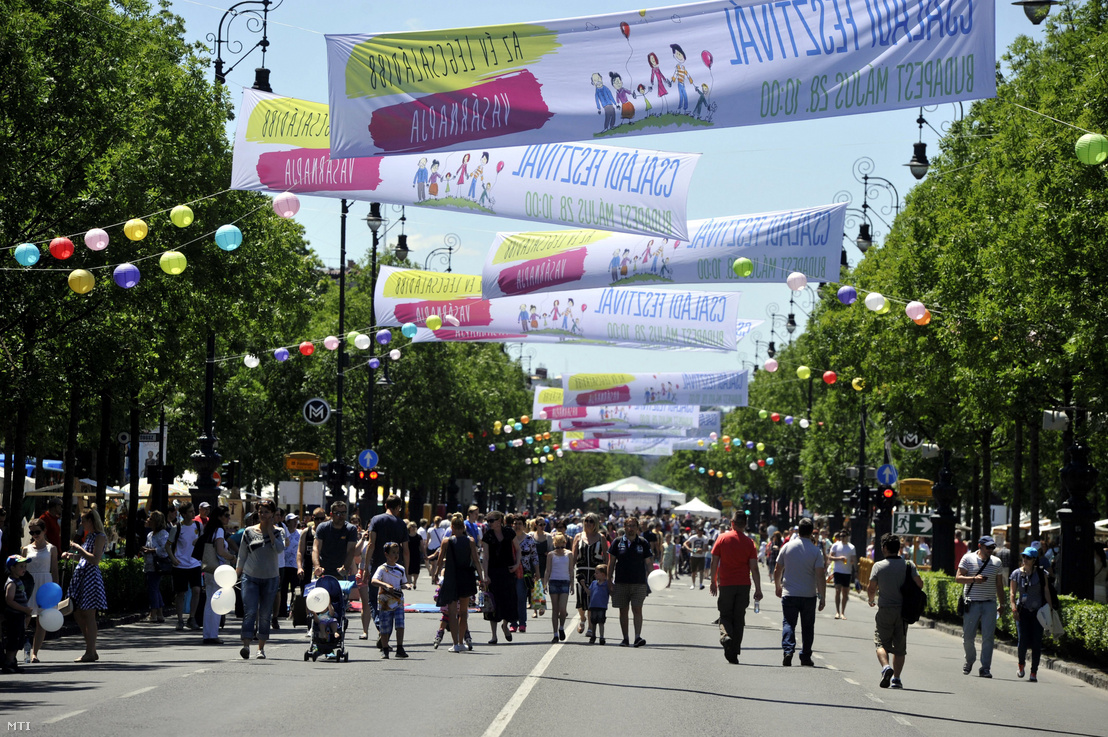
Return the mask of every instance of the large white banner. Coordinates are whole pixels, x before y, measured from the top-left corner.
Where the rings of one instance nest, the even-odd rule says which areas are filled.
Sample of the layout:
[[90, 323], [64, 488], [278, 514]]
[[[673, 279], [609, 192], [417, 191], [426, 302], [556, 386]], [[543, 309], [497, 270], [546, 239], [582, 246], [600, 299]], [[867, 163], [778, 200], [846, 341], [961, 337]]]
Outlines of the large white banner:
[[409, 301], [388, 296], [379, 288], [375, 300], [377, 325], [400, 325], [407, 314], [417, 319], [405, 320], [425, 327], [427, 316], [450, 314], [458, 320], [463, 336], [451, 336], [459, 330], [446, 327], [429, 331], [434, 339], [507, 342], [527, 342], [523, 338], [534, 336], [555, 342], [576, 341], [599, 341], [631, 346], [644, 345], [724, 351], [736, 350], [740, 322], [737, 317], [740, 293], [708, 292], [627, 287], [532, 294], [524, 301], [519, 298], [476, 300], [461, 310], [452, 302]]
[[563, 374], [563, 406], [583, 406], [623, 405], [632, 402], [643, 405], [667, 404], [672, 405], [747, 406], [747, 372], [720, 372], [710, 373]]
[[[583, 431], [587, 439], [615, 438], [620, 437], [661, 437], [684, 438], [708, 438], [712, 432], [719, 434], [721, 425], [721, 413], [717, 411], [699, 412], [699, 423], [696, 427], [678, 426], [635, 425], [609, 425], [571, 420], [565, 420], [552, 423], [552, 431], [573, 432]], [[586, 408], [590, 410], [617, 409], [612, 408]]]
[[236, 130], [232, 178], [232, 189], [306, 194], [405, 205], [663, 237], [688, 238], [686, 206], [688, 188], [699, 154], [672, 153], [588, 144], [491, 148], [487, 146], [437, 154], [387, 157], [332, 158], [329, 106], [246, 88]]
[[609, 406], [599, 407], [567, 406], [547, 409], [547, 419], [558, 422], [558, 430], [578, 430], [591, 428], [668, 427], [697, 428], [700, 421], [700, 408], [696, 405], [677, 406], [667, 405], [656, 406]]
[[570, 433], [570, 438], [563, 440], [562, 448], [569, 451], [654, 456], [672, 456], [674, 440], [669, 438], [635, 438], [595, 439], [577, 438], [575, 434]]
[[[689, 222], [690, 241], [684, 241], [589, 230], [497, 233], [482, 272], [483, 295], [492, 298], [562, 289], [641, 284], [724, 284], [785, 281], [791, 272], [803, 272], [811, 281], [838, 281], [841, 246], [846, 203], [795, 210]], [[747, 277], [737, 277], [731, 265], [742, 256], [753, 261], [753, 273]]]
[[716, 0], [698, 3], [561, 20], [430, 31], [326, 36], [334, 155], [341, 157], [472, 149], [476, 143], [502, 146], [596, 140], [680, 130], [698, 130], [859, 114], [995, 96], [995, 9], [993, 0]]

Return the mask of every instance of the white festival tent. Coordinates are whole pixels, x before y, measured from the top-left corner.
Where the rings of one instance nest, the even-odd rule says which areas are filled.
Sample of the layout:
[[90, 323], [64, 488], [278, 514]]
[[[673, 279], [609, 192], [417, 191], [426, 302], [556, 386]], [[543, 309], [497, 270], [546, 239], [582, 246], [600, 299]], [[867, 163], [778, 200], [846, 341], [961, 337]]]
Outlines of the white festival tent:
[[677, 507], [673, 511], [674, 513], [681, 514], [687, 513], [697, 517], [707, 517], [715, 519], [720, 519], [722, 515], [721, 511], [710, 506], [698, 498], [695, 498], [687, 503]]
[[687, 495], [676, 490], [648, 481], [637, 476], [632, 476], [623, 479], [598, 486], [588, 488], [583, 491], [583, 501], [598, 499], [604, 500], [610, 505], [617, 505], [627, 510], [639, 509], [654, 508], [666, 508], [684, 503]]

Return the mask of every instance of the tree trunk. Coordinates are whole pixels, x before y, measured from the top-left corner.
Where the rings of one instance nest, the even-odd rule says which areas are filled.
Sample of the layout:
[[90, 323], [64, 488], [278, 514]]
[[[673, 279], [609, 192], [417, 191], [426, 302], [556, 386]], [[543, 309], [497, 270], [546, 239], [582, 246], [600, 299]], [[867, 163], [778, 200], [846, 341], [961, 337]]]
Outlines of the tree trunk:
[[1019, 551], [1022, 550], [1020, 520], [1022, 509], [1023, 477], [1023, 445], [1024, 417], [1017, 415], [1014, 426], [1013, 481], [1011, 507], [1011, 520], [1009, 528], [1009, 537], [1007, 546], [1012, 553], [1013, 561], [1018, 559]]
[[[139, 496], [138, 492], [139, 468], [139, 444], [138, 439], [140, 431], [140, 416], [138, 402], [138, 396], [133, 394], [131, 398], [130, 420], [131, 430], [131, 447], [132, 451], [130, 464], [132, 472], [130, 482], [131, 493], [128, 500], [127, 525], [127, 535], [126, 548], [128, 558], [138, 553], [135, 544], [139, 531], [138, 521], [137, 517]], [[153, 498], [154, 490], [152, 485], [149, 499]]]
[[109, 385], [105, 385], [101, 391], [101, 422], [99, 442], [96, 458], [95, 479], [97, 483], [97, 491], [96, 496], [98, 508], [102, 510], [106, 508], [108, 478], [109, 456], [111, 448], [111, 423], [112, 401]]
[[992, 436], [994, 431], [992, 426], [982, 431], [981, 440], [981, 503], [982, 535], [991, 535], [992, 529], [991, 504], [992, 497], [991, 480], [992, 461], [991, 456], [992, 449], [991, 444]]
[[4, 537], [3, 555], [4, 559], [20, 546], [22, 537], [22, 522], [23, 492], [26, 475], [26, 452], [28, 425], [30, 409], [25, 398], [17, 408], [13, 447], [11, 455], [14, 462], [9, 468], [10, 486], [8, 524]]
[[[65, 537], [69, 533], [71, 520], [76, 474], [76, 456], [80, 414], [80, 394], [79, 383], [75, 382], [70, 387], [69, 415], [65, 445], [63, 465], [63, 488], [62, 492], [63, 506], [62, 544], [64, 549], [68, 549]], [[104, 507], [98, 507], [97, 511], [103, 520], [104, 512]]]
[[1041, 487], [1040, 468], [1040, 424], [1034, 420], [1029, 425], [1029, 468], [1028, 479], [1029, 490], [1030, 538], [1029, 543], [1040, 539], [1040, 491]]
[[981, 527], [980, 502], [980, 472], [981, 464], [979, 455], [975, 454], [972, 469], [972, 478], [969, 491], [970, 499], [970, 510], [971, 546], [976, 545], [976, 541], [982, 536]]

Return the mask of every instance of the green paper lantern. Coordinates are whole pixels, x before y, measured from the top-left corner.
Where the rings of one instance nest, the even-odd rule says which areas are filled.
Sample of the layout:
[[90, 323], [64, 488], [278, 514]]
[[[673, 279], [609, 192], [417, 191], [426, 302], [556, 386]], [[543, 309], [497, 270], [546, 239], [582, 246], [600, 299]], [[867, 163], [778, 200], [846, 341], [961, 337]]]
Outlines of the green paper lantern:
[[163, 271], [170, 275], [179, 275], [186, 269], [187, 261], [184, 255], [177, 251], [167, 251], [160, 256], [159, 264]]
[[1101, 134], [1089, 133], [1080, 137], [1075, 145], [1075, 152], [1080, 162], [1090, 166], [1102, 164], [1108, 157], [1108, 138]]
[[179, 228], [184, 228], [190, 225], [194, 222], [194, 216], [193, 212], [188, 206], [182, 205], [173, 207], [170, 213], [170, 218], [172, 223]]
[[811, 375], [811, 371], [808, 366], [801, 365], [796, 370], [796, 374], [799, 379], [803, 380], [808, 379]]
[[766, 419], [769, 415], [768, 411], [763, 409], [759, 411], [759, 417], [762, 419]]
[[757, 451], [762, 452], [765, 450], [765, 444], [761, 442], [757, 442], [756, 447]]
[[737, 277], [744, 278], [752, 275], [754, 267], [753, 263], [749, 258], [742, 257], [734, 261], [732, 265], [733, 271]]

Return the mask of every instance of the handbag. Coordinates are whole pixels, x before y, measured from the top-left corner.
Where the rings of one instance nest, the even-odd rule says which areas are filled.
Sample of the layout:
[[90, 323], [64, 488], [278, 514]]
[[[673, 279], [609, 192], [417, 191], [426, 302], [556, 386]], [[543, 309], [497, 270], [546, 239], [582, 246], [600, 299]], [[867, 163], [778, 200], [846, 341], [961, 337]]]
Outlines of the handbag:
[[1051, 608], [1049, 604], [1045, 604], [1036, 611], [1036, 618], [1045, 631], [1052, 631], [1052, 621]]
[[1056, 639], [1060, 639], [1065, 634], [1065, 630], [1060, 611], [1051, 614], [1050, 632]]
[[214, 543], [205, 543], [201, 560], [201, 570], [205, 573], [214, 573], [220, 564], [215, 548]]
[[155, 572], [162, 573], [171, 573], [173, 570], [172, 562], [168, 555], [166, 556], [160, 556], [154, 555], [154, 566]]
[[[973, 587], [976, 582], [972, 582], [959, 599], [957, 606], [957, 614], [960, 616], [964, 615], [969, 595]], [[979, 575], [987, 565], [989, 561], [985, 560], [975, 575]]]

